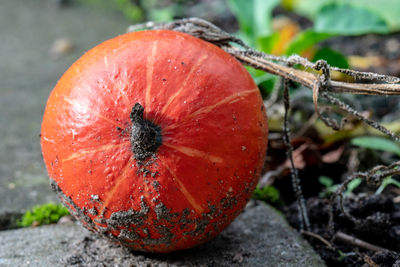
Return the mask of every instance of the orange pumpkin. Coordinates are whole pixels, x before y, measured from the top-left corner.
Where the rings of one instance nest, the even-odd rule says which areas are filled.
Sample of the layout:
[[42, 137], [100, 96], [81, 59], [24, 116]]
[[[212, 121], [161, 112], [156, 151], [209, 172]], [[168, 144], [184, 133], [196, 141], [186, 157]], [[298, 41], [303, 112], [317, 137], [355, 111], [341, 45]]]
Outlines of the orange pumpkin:
[[155, 252], [167, 252], [189, 248], [214, 238], [241, 212], [252, 193], [258, 180], [264, 162], [267, 143], [267, 124], [265, 111], [259, 90], [246, 70], [237, 60], [216, 46], [186, 34], [165, 30], [128, 33], [107, 41], [90, 50], [71, 66], [61, 78], [49, 97], [42, 122], [41, 142], [43, 155], [53, 187], [63, 202], [85, 227], [135, 250]]

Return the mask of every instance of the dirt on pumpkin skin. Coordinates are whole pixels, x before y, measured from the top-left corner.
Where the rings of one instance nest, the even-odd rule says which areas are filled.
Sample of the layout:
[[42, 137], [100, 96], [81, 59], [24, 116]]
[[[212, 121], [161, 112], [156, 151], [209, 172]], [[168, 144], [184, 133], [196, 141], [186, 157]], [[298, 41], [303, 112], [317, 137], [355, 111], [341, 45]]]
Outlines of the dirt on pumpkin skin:
[[245, 210], [232, 224], [213, 240], [206, 243], [187, 250], [168, 253], [149, 253], [132, 251], [127, 248], [114, 244], [108, 240], [88, 232], [68, 244], [67, 252], [63, 254], [60, 260], [66, 266], [194, 266], [264, 266], [266, 262], [268, 266], [282, 265], [283, 261], [296, 266], [324, 266], [321, 260], [310, 247], [286, 222], [280, 214], [273, 212], [273, 208], [258, 201], [250, 201]]
[[[311, 232], [317, 233], [331, 243], [334, 249], [330, 248], [319, 240], [311, 236], [304, 235], [328, 266], [400, 266], [400, 205], [393, 202], [389, 195], [365, 195], [355, 198], [346, 198], [344, 204], [346, 210], [356, 218], [360, 220], [360, 223], [356, 224], [342, 214], [339, 210], [335, 208], [334, 213], [334, 218], [335, 230], [332, 236], [327, 227], [329, 215], [329, 209], [328, 200], [314, 197], [307, 199], [307, 206], [311, 223]], [[353, 245], [346, 241], [340, 238], [331, 238], [339, 231], [348, 235], [364, 241], [372, 245], [381, 247], [388, 250], [382, 251], [373, 251]], [[285, 209], [286, 216], [291, 225], [298, 229], [299, 225], [296, 205], [293, 204]]]

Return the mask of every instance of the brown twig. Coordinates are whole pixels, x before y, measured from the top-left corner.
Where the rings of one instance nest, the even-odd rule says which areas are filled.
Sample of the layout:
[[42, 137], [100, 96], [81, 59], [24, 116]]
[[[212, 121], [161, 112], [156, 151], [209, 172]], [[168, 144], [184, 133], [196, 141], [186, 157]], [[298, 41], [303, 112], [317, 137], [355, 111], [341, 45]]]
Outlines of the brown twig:
[[[240, 61], [245, 64], [253, 67], [297, 82], [307, 87], [312, 88], [314, 83], [318, 81], [318, 76], [309, 72], [288, 67], [272, 62], [262, 58], [257, 58], [257, 54], [246, 51], [242, 51], [236, 48], [224, 48], [224, 50], [233, 55]], [[327, 91], [338, 93], [347, 93], [367, 95], [400, 95], [400, 84], [381, 84], [376, 83], [372, 84], [362, 83], [352, 83], [330, 80], [327, 85]]]
[[374, 245], [362, 240], [350, 235], [346, 234], [342, 232], [338, 231], [334, 236], [334, 240], [339, 240], [343, 242], [347, 243], [351, 245], [360, 247], [368, 250], [377, 252], [380, 251], [387, 251], [387, 249], [381, 247], [376, 245]]
[[333, 249], [333, 247], [331, 243], [321, 236], [315, 233], [308, 231], [302, 231], [300, 232], [304, 235], [310, 236], [318, 240], [322, 243], [326, 245], [329, 248]]
[[366, 263], [368, 267], [381, 267], [373, 261], [368, 255], [364, 255], [363, 259], [365, 263]]
[[400, 137], [389, 130], [375, 121], [371, 120], [364, 116], [354, 109], [349, 105], [338, 99], [330, 95], [326, 92], [321, 93], [321, 95], [331, 103], [338, 107], [340, 109], [350, 114], [351, 114], [357, 118], [375, 129], [387, 135], [392, 138], [396, 141], [400, 142]]

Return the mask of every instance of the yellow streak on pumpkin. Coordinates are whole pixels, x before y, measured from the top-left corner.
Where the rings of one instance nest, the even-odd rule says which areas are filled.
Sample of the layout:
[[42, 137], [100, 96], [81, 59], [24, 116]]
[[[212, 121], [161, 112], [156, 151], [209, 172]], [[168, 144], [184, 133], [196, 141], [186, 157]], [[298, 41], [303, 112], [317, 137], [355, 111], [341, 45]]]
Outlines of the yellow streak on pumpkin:
[[216, 156], [210, 155], [207, 153], [196, 149], [183, 146], [176, 146], [166, 143], [164, 143], [162, 144], [168, 147], [184, 154], [191, 157], [197, 157], [202, 158], [208, 160], [212, 162], [219, 163], [223, 162], [223, 158]]
[[[129, 100], [125, 93], [123, 91], [126, 87], [127, 81], [128, 81], [126, 77], [123, 78], [126, 78], [122, 81], [121, 79], [118, 79], [118, 81], [114, 81], [116, 84], [118, 91], [118, 92], [122, 98], [124, 103], [128, 108], [129, 104]], [[104, 56], [104, 60], [105, 70], [108, 71], [109, 71], [109, 66], [108, 59], [107, 55]], [[125, 83], [125, 87], [124, 85]]]
[[95, 153], [100, 152], [104, 152], [112, 149], [122, 147], [131, 145], [130, 144], [130, 142], [126, 142], [119, 144], [103, 145], [98, 147], [94, 149], [82, 150], [78, 152], [74, 153], [68, 157], [63, 159], [62, 162], [64, 162], [80, 158], [86, 155]]
[[124, 94], [124, 90], [127, 86], [128, 79], [125, 75], [124, 80], [119, 79], [116, 83], [117, 83], [117, 87], [119, 95], [122, 97], [123, 101], [125, 106], [128, 107], [130, 106], [130, 102], [126, 94], [125, 92]]
[[64, 96], [64, 101], [70, 104], [79, 110], [79, 109], [84, 110], [85, 110], [86, 113], [91, 113], [95, 115], [97, 117], [109, 123], [121, 128], [125, 128], [123, 125], [119, 124], [113, 120], [108, 118], [96, 111], [92, 109], [87, 106], [83, 107], [80, 103], [74, 100], [69, 99], [68, 97]]
[[103, 202], [103, 204], [99, 210], [98, 214], [100, 214], [97, 216], [103, 216], [103, 211], [107, 208], [109, 204], [112, 200], [113, 199], [115, 194], [118, 193], [118, 190], [117, 190], [122, 183], [127, 177], [127, 174], [130, 169], [131, 169], [132, 163], [132, 159], [129, 159], [129, 160], [125, 166], [122, 170], [120, 174], [115, 180], [116, 181], [114, 185], [111, 189], [107, 194], [106, 198]]
[[195, 211], [199, 214], [203, 213], [205, 211], [204, 210], [201, 206], [187, 189], [184, 184], [177, 176], [164, 162], [160, 161], [164, 167], [168, 170], [171, 175], [173, 181], [179, 190], [184, 196], [188, 201]]
[[149, 111], [149, 107], [151, 99], [151, 95], [152, 83], [154, 67], [157, 50], [158, 45], [158, 41], [156, 39], [152, 45], [151, 51], [151, 55], [147, 58], [146, 71], [146, 82], [145, 101], [145, 107], [143, 107]]
[[108, 72], [108, 67], [109, 67], [107, 55], [104, 56], [104, 62], [105, 68]]
[[43, 136], [42, 140], [50, 143], [56, 144], [56, 142], [52, 139], [46, 138], [48, 137]]
[[232, 104], [244, 98], [253, 93], [258, 93], [258, 89], [251, 89], [253, 90], [242, 91], [244, 92], [235, 93], [229, 96], [228, 96], [216, 103], [208, 106], [202, 107], [196, 111], [190, 114], [185, 118], [181, 119], [178, 123], [172, 124], [163, 128], [163, 131], [166, 131], [177, 128], [183, 124], [187, 121], [201, 115], [210, 113], [211, 112], [222, 105], [228, 104]]
[[163, 115], [165, 113], [169, 106], [177, 96], [181, 94], [184, 89], [185, 89], [188, 82], [188, 81], [192, 79], [193, 72], [194, 73], [196, 72], [201, 65], [203, 61], [207, 58], [207, 55], [203, 55], [191, 68], [189, 72], [186, 76], [186, 77], [181, 86], [167, 101], [163, 108], [162, 107], [161, 114], [159, 115]]

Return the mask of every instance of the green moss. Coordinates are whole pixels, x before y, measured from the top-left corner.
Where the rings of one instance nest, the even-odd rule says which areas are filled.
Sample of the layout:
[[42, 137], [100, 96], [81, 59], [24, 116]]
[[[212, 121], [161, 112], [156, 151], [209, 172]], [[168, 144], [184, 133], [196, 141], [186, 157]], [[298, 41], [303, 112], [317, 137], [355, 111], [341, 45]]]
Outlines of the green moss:
[[62, 217], [69, 214], [69, 210], [60, 204], [50, 203], [46, 203], [46, 204], [34, 206], [32, 210], [28, 211], [23, 215], [22, 219], [17, 221], [17, 225], [21, 227], [27, 227], [32, 226], [33, 223], [40, 225], [55, 223]]
[[266, 186], [262, 188], [261, 188], [257, 186], [253, 194], [253, 199], [263, 200], [264, 201], [268, 203], [273, 205], [278, 206], [282, 204], [282, 201], [280, 197], [280, 193], [275, 187], [271, 186]]

